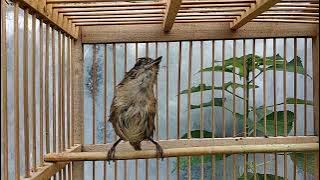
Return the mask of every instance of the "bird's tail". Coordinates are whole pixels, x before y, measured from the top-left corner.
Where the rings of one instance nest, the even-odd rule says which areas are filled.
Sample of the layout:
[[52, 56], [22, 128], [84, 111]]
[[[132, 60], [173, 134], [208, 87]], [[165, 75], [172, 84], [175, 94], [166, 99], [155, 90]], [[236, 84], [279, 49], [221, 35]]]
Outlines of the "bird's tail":
[[141, 150], [141, 146], [140, 142], [130, 142], [131, 146], [132, 145], [134, 149], [138, 151], [139, 150]]

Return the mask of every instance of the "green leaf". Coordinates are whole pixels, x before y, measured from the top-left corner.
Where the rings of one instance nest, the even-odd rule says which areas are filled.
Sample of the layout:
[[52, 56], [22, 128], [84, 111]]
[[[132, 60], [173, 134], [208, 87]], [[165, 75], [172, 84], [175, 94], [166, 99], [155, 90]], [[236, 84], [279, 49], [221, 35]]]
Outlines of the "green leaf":
[[[202, 91], [211, 90], [212, 88], [212, 86], [206, 86], [206, 84], [199, 84], [198, 86], [194, 86], [191, 88], [191, 92], [190, 93], [198, 92]], [[187, 89], [180, 92], [182, 93], [179, 94], [186, 94], [190, 91]]]
[[[275, 130], [274, 123], [274, 119], [275, 113], [277, 116], [277, 135], [281, 136], [284, 135], [284, 116], [285, 112], [283, 111], [278, 111], [277, 113], [273, 112], [267, 115], [266, 118], [266, 131], [267, 129], [266, 135], [274, 135], [275, 133], [274, 128]], [[287, 132], [288, 134], [291, 130], [293, 126], [294, 117], [294, 113], [290, 111], [286, 111], [287, 115]], [[264, 118], [262, 117], [257, 123], [257, 130], [261, 132], [262, 133], [264, 133]]]
[[[253, 180], [255, 179], [254, 177], [254, 173], [248, 172], [247, 173], [247, 180]], [[267, 180], [275, 180], [276, 178], [276, 176], [272, 174], [266, 174]], [[258, 180], [264, 180], [264, 174], [256, 173], [256, 178]], [[240, 180], [245, 180], [244, 174], [243, 174], [237, 179]], [[278, 176], [277, 175], [278, 180], [284, 180], [284, 177]]]
[[[224, 89], [226, 89], [230, 87], [237, 89], [238, 88], [244, 88], [244, 84], [234, 83], [230, 81], [226, 83], [225, 82], [223, 86], [218, 86], [213, 88], [217, 90], [222, 90], [224, 85]], [[205, 84], [198, 84], [200, 85], [191, 87], [191, 89], [190, 93], [194, 93], [203, 91], [212, 90], [212, 86], [208, 86]], [[190, 91], [187, 89], [180, 91], [180, 94], [186, 94]], [[249, 84], [248, 87], [250, 89], [254, 87], [257, 88], [259, 88], [260, 87], [256, 85], [254, 86], [251, 84]]]
[[306, 156], [306, 169], [308, 173], [313, 174], [314, 172], [314, 167], [316, 156], [315, 158], [315, 153], [305, 152], [297, 152], [293, 153], [288, 153], [292, 161], [296, 163], [299, 170], [304, 171], [304, 170], [305, 154]]
[[[200, 138], [200, 134], [201, 130], [195, 130], [191, 131], [191, 138]], [[210, 132], [205, 130], [201, 131], [203, 132], [203, 137], [206, 138], [212, 138], [212, 132]], [[183, 139], [187, 139], [188, 137], [188, 133], [186, 133], [180, 138]]]
[[[297, 65], [296, 70], [298, 74], [303, 74], [305, 73], [305, 69], [304, 68], [300, 57], [298, 55], [297, 57]], [[295, 72], [295, 61], [293, 58], [292, 60], [286, 63], [286, 72]], [[266, 67], [266, 71], [271, 70], [277, 69], [275, 70], [279, 71], [283, 71], [284, 69], [284, 63], [280, 64], [276, 64], [275, 68], [273, 65], [268, 67], [267, 69]], [[310, 74], [309, 76], [308, 74], [307, 76], [311, 78]]]
[[[196, 109], [201, 107], [202, 104], [202, 107], [212, 107], [213, 101], [212, 103], [212, 99], [211, 101], [197, 105], [190, 105], [191, 110], [192, 109]], [[222, 99], [224, 98], [214, 98], [214, 106], [220, 106], [220, 107], [222, 106], [222, 102], [225, 101], [226, 98]]]
[[286, 101], [287, 104], [305, 104], [306, 103], [308, 105], [313, 105], [313, 102], [308, 100], [305, 101], [304, 99], [287, 98]]

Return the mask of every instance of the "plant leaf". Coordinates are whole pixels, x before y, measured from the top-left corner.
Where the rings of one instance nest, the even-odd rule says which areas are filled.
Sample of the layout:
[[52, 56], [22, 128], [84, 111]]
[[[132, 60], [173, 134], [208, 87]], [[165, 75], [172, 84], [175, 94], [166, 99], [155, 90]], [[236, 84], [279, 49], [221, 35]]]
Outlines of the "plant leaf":
[[[275, 112], [272, 112], [266, 116], [266, 135], [274, 135], [275, 133], [274, 128], [275, 130], [274, 124], [274, 120]], [[277, 118], [277, 135], [281, 136], [284, 135], [284, 116], [285, 112], [283, 111], [278, 111], [276, 112]], [[288, 134], [291, 130], [293, 126], [294, 117], [294, 113], [290, 111], [286, 111], [287, 115], [287, 132]], [[261, 132], [259, 133], [264, 133], [264, 118], [262, 117], [257, 123], [257, 130]]]
[[[190, 105], [190, 109], [196, 109], [201, 107], [202, 104], [202, 107], [212, 107], [213, 101], [212, 103], [212, 99], [211, 101], [197, 105]], [[226, 98], [222, 99], [224, 98], [214, 98], [214, 106], [218, 106], [222, 107], [222, 102], [225, 101]]]
[[297, 152], [293, 153], [288, 153], [292, 161], [296, 163], [299, 170], [304, 171], [304, 163], [305, 153], [306, 155], [306, 169], [308, 173], [313, 174], [314, 172], [314, 167], [316, 156], [315, 158], [315, 153], [306, 152]]
[[[246, 180], [253, 180], [255, 179], [254, 177], [254, 173], [248, 172], [247, 171], [247, 176]], [[272, 174], [266, 174], [267, 180], [275, 180], [276, 178], [276, 176]], [[258, 180], [263, 180], [264, 178], [264, 174], [256, 173], [256, 178]], [[237, 179], [240, 180], [245, 180], [244, 174], [243, 174]], [[280, 180], [284, 180], [284, 177], [278, 176], [277, 175], [277, 179]]]
[[298, 97], [295, 101], [295, 98], [287, 98], [286, 100], [287, 102], [285, 103], [290, 104], [305, 104], [306, 103], [308, 105], [313, 105], [313, 102], [308, 100], [305, 101], [304, 99], [298, 99]]

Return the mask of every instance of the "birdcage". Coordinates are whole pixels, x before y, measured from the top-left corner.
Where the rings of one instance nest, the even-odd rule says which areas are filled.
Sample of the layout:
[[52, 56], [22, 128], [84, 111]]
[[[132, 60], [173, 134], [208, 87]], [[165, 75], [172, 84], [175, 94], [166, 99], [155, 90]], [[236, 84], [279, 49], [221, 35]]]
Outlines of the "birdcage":
[[[319, 179], [319, 0], [84, 0], [1, 0], [1, 179], [28, 179], [32, 180], [53, 179], [131, 179], [138, 180], [147, 179]], [[114, 161], [108, 161], [107, 151], [118, 138], [108, 120], [112, 99], [116, 93], [116, 86], [134, 65], [137, 58], [144, 57], [154, 58], [162, 56], [157, 82], [154, 86], [154, 93], [158, 100], [157, 112], [154, 120], [156, 128], [153, 138], [164, 148], [164, 159], [158, 158], [154, 145], [148, 141], [142, 141], [142, 151], [136, 151], [126, 142], [122, 142], [117, 146]]]

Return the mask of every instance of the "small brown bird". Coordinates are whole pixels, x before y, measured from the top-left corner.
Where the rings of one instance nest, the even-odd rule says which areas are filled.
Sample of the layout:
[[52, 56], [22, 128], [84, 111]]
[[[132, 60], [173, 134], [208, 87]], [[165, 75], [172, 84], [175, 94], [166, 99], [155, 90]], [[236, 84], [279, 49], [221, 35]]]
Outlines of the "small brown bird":
[[163, 149], [157, 142], [152, 139], [155, 127], [154, 123], [154, 119], [157, 109], [157, 101], [154, 95], [153, 87], [157, 80], [157, 77], [162, 56], [160, 58], [154, 59], [146, 57], [144, 58], [138, 58], [136, 64], [130, 71], [126, 73], [124, 78], [116, 87], [116, 94], [113, 99], [111, 107], [111, 114], [109, 120], [112, 124], [116, 134], [121, 138], [116, 141], [108, 152], [108, 159], [114, 159], [115, 149], [118, 144], [121, 140], [128, 141], [132, 145], [135, 150], [141, 150], [141, 142], [144, 140], [148, 140], [155, 144], [156, 146], [158, 157], [163, 158]]

